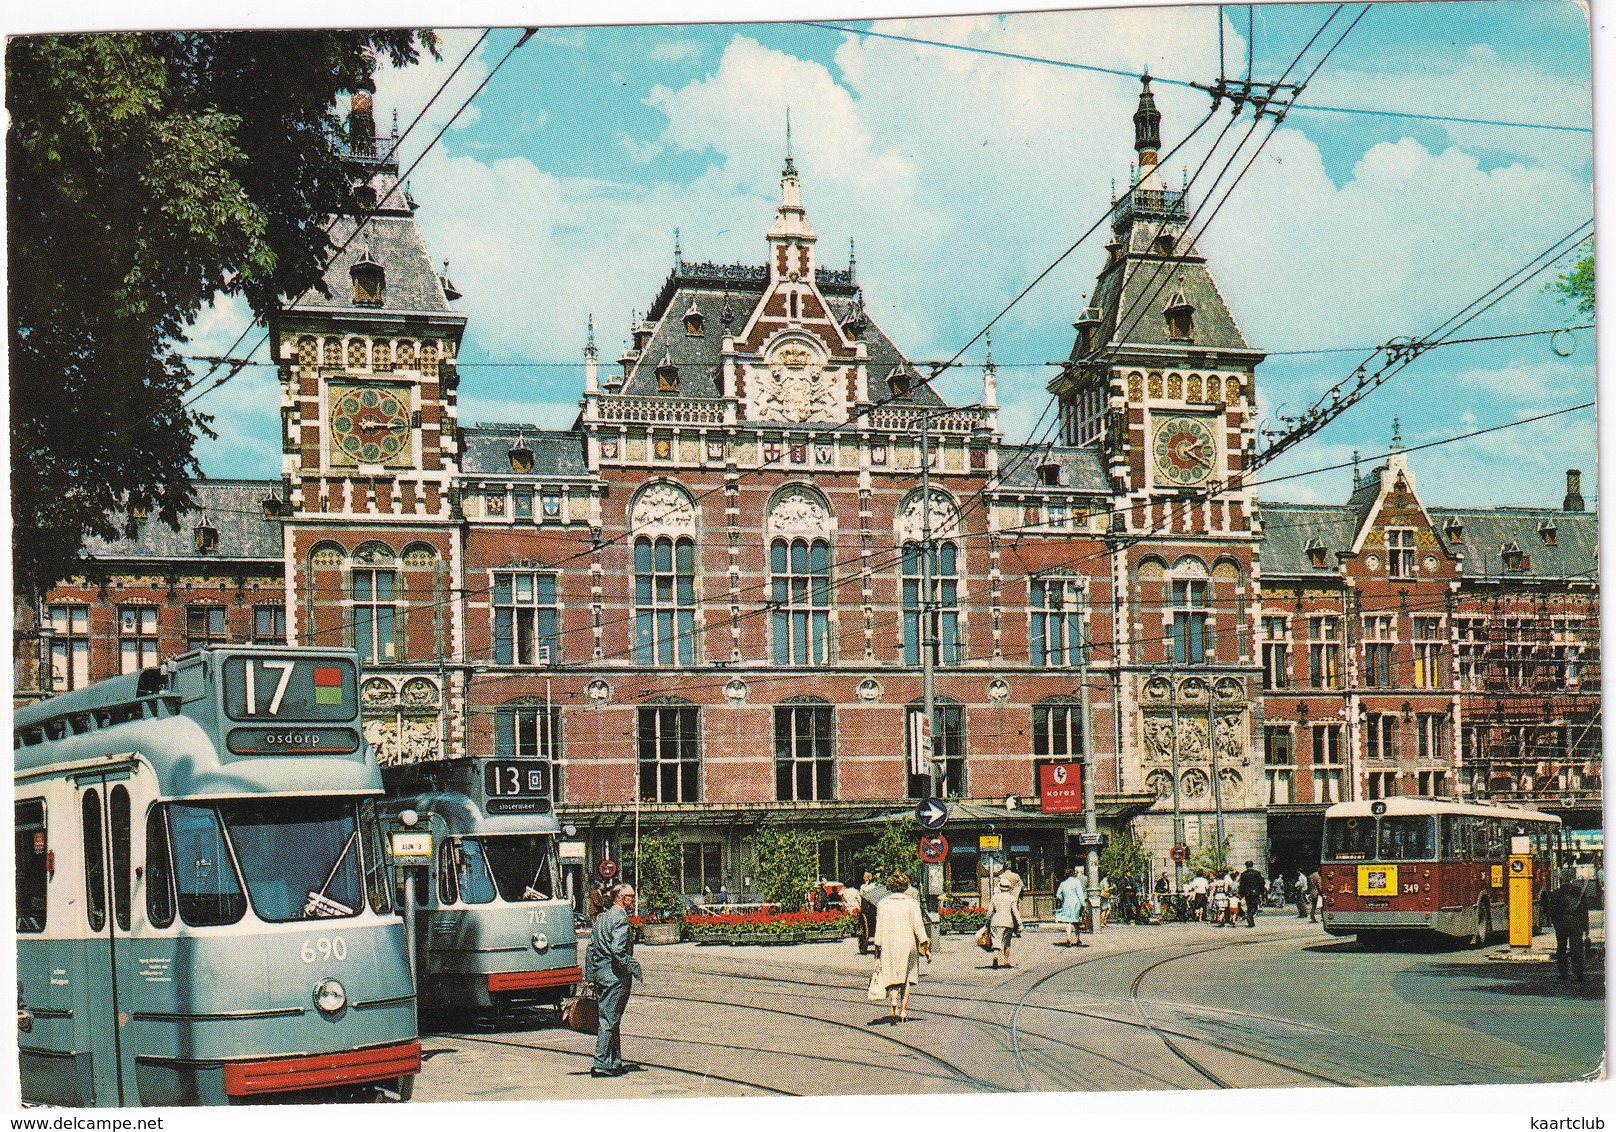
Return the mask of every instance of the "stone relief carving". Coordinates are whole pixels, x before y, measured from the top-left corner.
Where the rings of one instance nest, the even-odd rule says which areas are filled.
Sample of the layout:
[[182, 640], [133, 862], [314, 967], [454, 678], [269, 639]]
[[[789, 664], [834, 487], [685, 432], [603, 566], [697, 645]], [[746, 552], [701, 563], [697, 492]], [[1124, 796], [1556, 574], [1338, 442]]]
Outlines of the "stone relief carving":
[[785, 534], [825, 534], [831, 531], [834, 524], [829, 512], [817, 496], [803, 488], [798, 487], [789, 489], [777, 499], [770, 512], [769, 525], [771, 532]]
[[[930, 502], [930, 525], [933, 538], [952, 538], [960, 536], [958, 510], [950, 499], [933, 491]], [[922, 499], [917, 494], [907, 502], [897, 524], [897, 529], [900, 542], [919, 541], [922, 537]]]
[[872, 677], [867, 677], [857, 685], [857, 694], [860, 700], [867, 703], [879, 702], [883, 694], [883, 686]]
[[1219, 771], [1220, 791], [1226, 801], [1231, 798], [1237, 797], [1243, 788], [1243, 779], [1239, 771], [1231, 767], [1221, 767]]
[[435, 707], [438, 702], [438, 690], [436, 684], [429, 679], [418, 677], [405, 682], [400, 699], [406, 707]]
[[1160, 797], [1165, 797], [1169, 795], [1172, 789], [1172, 775], [1167, 771], [1158, 769], [1150, 772], [1146, 777], [1146, 787]]
[[1002, 678], [996, 677], [988, 684], [988, 696], [993, 702], [998, 703], [1005, 701], [1010, 696], [1010, 688], [1007, 681]]
[[834, 371], [826, 372], [821, 358], [799, 342], [787, 342], [775, 350], [767, 360], [767, 377], [752, 367], [752, 372], [757, 379], [752, 384], [755, 391], [751, 415], [754, 420], [801, 423], [810, 422], [838, 422], [846, 415], [842, 412], [839, 375]]
[[725, 684], [723, 690], [726, 700], [730, 703], [737, 706], [746, 703], [749, 693], [749, 688], [745, 681], [738, 677], [733, 677]]
[[1191, 768], [1182, 774], [1180, 781], [1182, 793], [1184, 797], [1191, 800], [1205, 798], [1209, 792], [1210, 779], [1204, 771], [1198, 768]]
[[1144, 730], [1147, 761], [1162, 762], [1172, 761], [1173, 753], [1173, 732], [1171, 720], [1166, 717], [1146, 716], [1144, 720]]
[[630, 528], [638, 534], [651, 529], [658, 529], [681, 533], [694, 533], [696, 522], [695, 508], [688, 495], [674, 484], [658, 483], [646, 487], [635, 501], [630, 518]]
[[1221, 760], [1229, 760], [1240, 761], [1245, 755], [1243, 737], [1242, 716], [1238, 713], [1220, 714], [1216, 720], [1215, 743], [1218, 756]]
[[379, 677], [365, 680], [361, 689], [361, 701], [364, 708], [370, 709], [392, 705], [395, 697], [395, 690], [389, 682]]
[[1210, 757], [1208, 745], [1208, 728], [1206, 718], [1192, 717], [1180, 717], [1179, 724], [1179, 756], [1181, 760], [1203, 761]]
[[439, 729], [437, 716], [388, 716], [368, 717], [364, 721], [365, 739], [375, 754], [379, 765], [383, 766], [411, 764], [439, 757]]
[[597, 678], [590, 681], [586, 686], [585, 693], [591, 706], [599, 708], [605, 706], [610, 702], [612, 695], [612, 686], [603, 679]]

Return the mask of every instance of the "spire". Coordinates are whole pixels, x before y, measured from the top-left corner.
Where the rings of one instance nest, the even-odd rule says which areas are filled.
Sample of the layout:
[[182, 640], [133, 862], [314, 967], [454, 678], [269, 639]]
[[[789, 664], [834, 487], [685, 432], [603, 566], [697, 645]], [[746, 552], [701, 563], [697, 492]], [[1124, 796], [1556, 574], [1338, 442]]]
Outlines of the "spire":
[[857, 285], [856, 272], [856, 250], [854, 240], [850, 236], [849, 243], [849, 264], [848, 269], [849, 283], [855, 286]]
[[1161, 116], [1156, 107], [1150, 88], [1150, 77], [1147, 70], [1141, 77], [1142, 87], [1138, 107], [1134, 115], [1135, 133], [1135, 148], [1138, 153], [1138, 169], [1135, 184], [1148, 189], [1162, 189], [1157, 167], [1160, 144], [1160, 128]]
[[787, 153], [781, 181], [781, 199], [775, 220], [768, 234], [768, 239], [773, 248], [770, 258], [771, 278], [792, 277], [804, 280], [813, 279], [812, 245], [818, 239], [807, 221], [800, 194], [800, 182], [791, 152], [788, 109]]
[[797, 174], [792, 153], [790, 114], [789, 105], [786, 109], [786, 154], [782, 176], [795, 178]]
[[584, 352], [586, 358], [592, 359], [598, 357], [598, 350], [595, 338], [592, 313], [588, 316], [587, 331], [587, 338]]
[[984, 410], [991, 412], [997, 408], [996, 374], [996, 367], [992, 353], [991, 330], [986, 332], [986, 353], [983, 369], [983, 397], [982, 402]]
[[676, 268], [682, 267], [682, 256], [680, 240], [680, 230], [677, 226], [673, 231], [674, 237], [674, 259]]
[[1400, 429], [1400, 420], [1397, 416], [1392, 418], [1393, 433], [1390, 445], [1390, 451], [1395, 452], [1401, 452], [1403, 449], [1403, 442]]

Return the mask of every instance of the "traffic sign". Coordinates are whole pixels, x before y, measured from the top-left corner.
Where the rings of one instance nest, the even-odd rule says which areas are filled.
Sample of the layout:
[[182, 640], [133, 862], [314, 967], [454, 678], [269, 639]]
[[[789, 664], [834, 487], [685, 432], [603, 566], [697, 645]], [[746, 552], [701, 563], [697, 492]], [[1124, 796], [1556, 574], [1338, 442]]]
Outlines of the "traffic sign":
[[616, 877], [618, 873], [618, 865], [616, 861], [609, 858], [600, 861], [597, 866], [597, 873], [603, 880], [610, 880]]
[[986, 851], [999, 850], [1001, 847], [1001, 835], [995, 834], [984, 834], [979, 836], [978, 843], [979, 851]]
[[936, 830], [942, 828], [946, 823], [949, 817], [947, 806], [942, 800], [935, 798], [926, 798], [920, 802], [915, 811], [917, 820], [926, 830]]
[[921, 860], [929, 864], [939, 864], [947, 859], [950, 848], [948, 840], [940, 833], [924, 834], [919, 838], [918, 853]]
[[1182, 845], [1176, 845], [1171, 848], [1170, 856], [1172, 860], [1177, 863], [1181, 863], [1187, 860], [1188, 854], [1187, 847]]
[[1104, 848], [1106, 838], [1103, 833], [1090, 833], [1084, 832], [1077, 835], [1077, 842], [1080, 848]]

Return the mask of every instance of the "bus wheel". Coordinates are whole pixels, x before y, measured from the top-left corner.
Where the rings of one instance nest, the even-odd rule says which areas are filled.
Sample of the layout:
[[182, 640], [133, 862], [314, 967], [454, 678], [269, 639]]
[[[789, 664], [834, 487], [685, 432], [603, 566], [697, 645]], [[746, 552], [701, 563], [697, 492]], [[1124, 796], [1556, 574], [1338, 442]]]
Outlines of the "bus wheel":
[[1492, 931], [1490, 917], [1490, 903], [1484, 899], [1479, 902], [1477, 908], [1477, 924], [1474, 939], [1475, 947], [1480, 948], [1486, 948], [1492, 939]]

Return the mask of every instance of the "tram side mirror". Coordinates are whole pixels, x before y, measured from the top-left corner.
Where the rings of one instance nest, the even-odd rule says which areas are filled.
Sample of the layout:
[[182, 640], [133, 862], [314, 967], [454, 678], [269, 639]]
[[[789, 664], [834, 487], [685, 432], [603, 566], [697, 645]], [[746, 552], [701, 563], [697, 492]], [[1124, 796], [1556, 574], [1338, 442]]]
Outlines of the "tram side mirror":
[[419, 815], [414, 809], [405, 809], [398, 814], [401, 824], [408, 828], [413, 828], [419, 823]]

